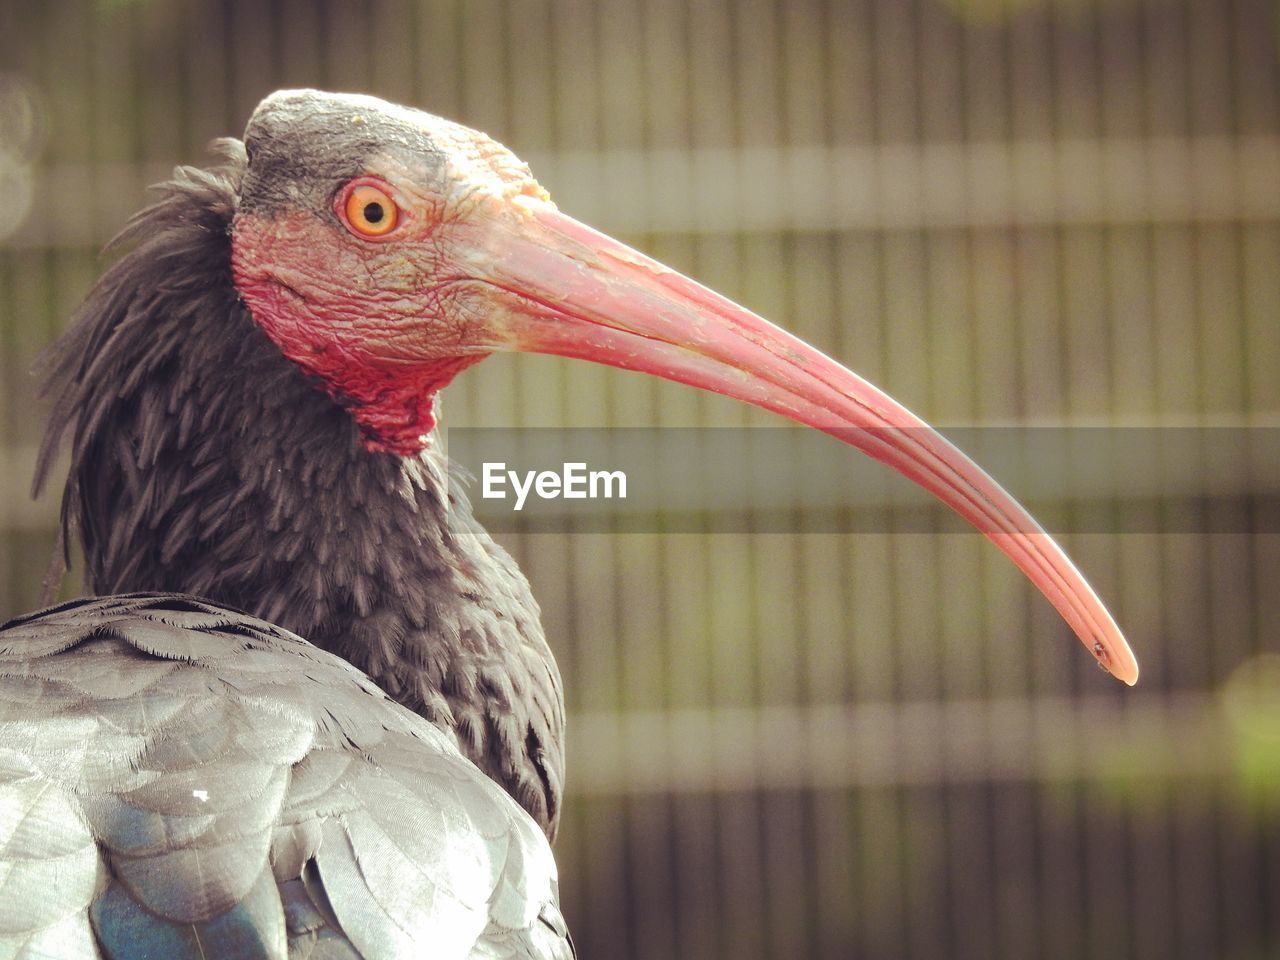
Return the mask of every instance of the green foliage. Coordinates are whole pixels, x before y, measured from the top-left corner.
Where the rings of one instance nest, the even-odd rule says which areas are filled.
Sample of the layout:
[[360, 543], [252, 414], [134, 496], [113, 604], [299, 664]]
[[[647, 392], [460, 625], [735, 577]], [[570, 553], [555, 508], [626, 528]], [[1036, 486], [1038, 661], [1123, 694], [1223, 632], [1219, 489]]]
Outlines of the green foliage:
[[1230, 733], [1234, 774], [1246, 800], [1260, 813], [1280, 814], [1280, 653], [1266, 653], [1248, 660], [1235, 670], [1222, 689], [1222, 702]]

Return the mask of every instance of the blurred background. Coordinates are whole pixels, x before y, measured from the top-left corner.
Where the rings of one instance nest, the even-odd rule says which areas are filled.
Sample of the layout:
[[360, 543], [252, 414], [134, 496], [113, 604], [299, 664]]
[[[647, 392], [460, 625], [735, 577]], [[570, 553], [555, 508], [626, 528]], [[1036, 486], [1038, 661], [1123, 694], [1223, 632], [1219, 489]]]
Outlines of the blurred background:
[[[54, 535], [56, 496], [31, 504], [27, 491], [43, 419], [29, 370], [104, 265], [100, 248], [177, 162], [201, 163], [211, 137], [239, 133], [255, 102], [276, 87], [304, 85], [377, 93], [484, 129], [526, 158], [562, 208], [688, 272], [832, 353], [934, 422], [1275, 429], [1280, 423], [1280, 33], [1275, 0], [416, 0], [216, 3], [191, 0], [2, 1], [0, 24], [0, 618], [35, 607]], [[1105, 676], [1007, 561], [976, 534], [895, 532], [891, 508], [872, 532], [834, 534], [799, 501], [788, 530], [751, 533], [510, 532], [502, 536], [532, 579], [565, 680], [571, 717], [568, 801], [558, 850], [564, 905], [584, 958], [1280, 958], [1280, 520], [1273, 462], [1217, 480], [1209, 463], [1189, 503], [1078, 497], [1063, 512], [1066, 545], [1126, 629], [1145, 671], [1132, 691]], [[469, 372], [445, 394], [445, 422], [454, 426], [744, 426], [777, 424], [770, 416], [672, 384], [547, 358], [497, 357]]]

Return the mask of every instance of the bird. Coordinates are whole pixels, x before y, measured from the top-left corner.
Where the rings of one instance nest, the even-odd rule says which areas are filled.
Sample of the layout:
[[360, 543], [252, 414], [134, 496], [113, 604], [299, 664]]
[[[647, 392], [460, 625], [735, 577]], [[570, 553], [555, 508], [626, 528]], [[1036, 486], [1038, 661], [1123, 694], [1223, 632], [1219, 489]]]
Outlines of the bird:
[[436, 438], [440, 390], [493, 352], [522, 351], [589, 360], [725, 394], [834, 435], [917, 482], [988, 535], [1059, 611], [1101, 666], [1131, 685], [1138, 665], [1115, 621], [1065, 553], [993, 479], [904, 406], [819, 351], [709, 289], [561, 212], [522, 161], [490, 137], [440, 117], [361, 94], [286, 89], [263, 99], [239, 139], [216, 140], [209, 167], [181, 166], [114, 242], [119, 252], [43, 362], [44, 390], [54, 400], [34, 486], [46, 486], [60, 449], [71, 448], [60, 529], [82, 544], [88, 596], [16, 618], [0, 628], [0, 954], [69, 957], [573, 957], [552, 854], [565, 786], [564, 692], [534, 597], [513, 559], [482, 530]]

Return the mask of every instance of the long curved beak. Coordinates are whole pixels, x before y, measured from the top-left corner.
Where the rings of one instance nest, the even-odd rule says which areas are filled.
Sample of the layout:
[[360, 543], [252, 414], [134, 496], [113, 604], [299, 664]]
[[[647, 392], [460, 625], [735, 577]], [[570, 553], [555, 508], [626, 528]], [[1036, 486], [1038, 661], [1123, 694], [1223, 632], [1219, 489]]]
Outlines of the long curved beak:
[[494, 322], [502, 328], [488, 330], [501, 348], [579, 358], [664, 377], [746, 401], [830, 434], [882, 461], [935, 495], [992, 540], [1046, 596], [1101, 665], [1127, 685], [1137, 682], [1138, 663], [1113, 618], [1066, 554], [1015, 499], [939, 433], [885, 393], [825, 355], [753, 313], [642, 254], [559, 212], [552, 203], [524, 195], [513, 200], [507, 216], [486, 224], [473, 249], [484, 251], [464, 272], [496, 288]]

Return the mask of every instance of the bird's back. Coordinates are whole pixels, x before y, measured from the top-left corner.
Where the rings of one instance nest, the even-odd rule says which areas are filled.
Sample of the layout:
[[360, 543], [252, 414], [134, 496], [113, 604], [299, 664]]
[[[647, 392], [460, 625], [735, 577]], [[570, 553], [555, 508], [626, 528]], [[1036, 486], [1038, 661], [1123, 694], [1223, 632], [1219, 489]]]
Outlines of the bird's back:
[[569, 957], [573, 954], [556, 903], [555, 868], [547, 841], [527, 814], [462, 755], [449, 735], [392, 701], [348, 663], [267, 622], [186, 595], [138, 594], [75, 602], [10, 621], [0, 634], [0, 956], [63, 958], [207, 957], [211, 946], [223, 958]]

